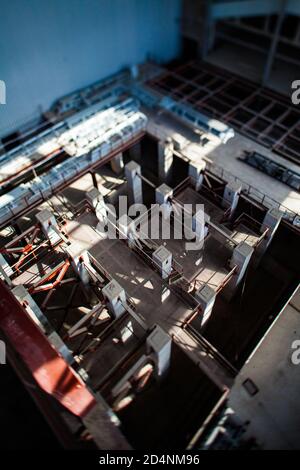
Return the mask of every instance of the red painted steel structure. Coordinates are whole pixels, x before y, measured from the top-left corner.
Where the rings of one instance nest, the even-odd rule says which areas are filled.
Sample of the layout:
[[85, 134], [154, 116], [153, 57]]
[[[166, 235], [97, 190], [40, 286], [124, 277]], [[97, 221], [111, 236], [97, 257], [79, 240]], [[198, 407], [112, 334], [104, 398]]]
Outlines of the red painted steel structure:
[[[20, 255], [20, 257], [16, 263], [12, 267], [18, 271], [20, 267], [23, 263], [28, 255], [33, 252], [36, 247], [35, 241], [41, 230], [39, 226], [35, 225], [27, 230], [19, 236], [15, 238], [10, 242], [0, 249], [1, 254], [8, 254]], [[24, 242], [27, 244], [24, 246], [14, 246], [19, 242]]]
[[18, 302], [2, 280], [0, 280], [0, 327], [3, 332], [14, 348], [24, 363], [31, 372], [34, 378], [41, 389], [55, 398], [72, 413], [81, 418], [85, 417], [97, 403], [95, 398], [78, 375], [66, 362], [51, 345], [44, 334], [32, 320], [27, 313], [23, 306]]
[[[68, 259], [64, 262], [60, 264], [62, 265], [57, 266], [48, 276], [44, 277], [39, 281], [31, 287], [30, 286], [29, 291], [31, 294], [44, 291], [51, 290], [58, 286], [62, 281], [71, 263]], [[47, 281], [49, 281], [55, 277], [56, 276], [57, 276], [55, 280], [53, 282], [46, 284]]]

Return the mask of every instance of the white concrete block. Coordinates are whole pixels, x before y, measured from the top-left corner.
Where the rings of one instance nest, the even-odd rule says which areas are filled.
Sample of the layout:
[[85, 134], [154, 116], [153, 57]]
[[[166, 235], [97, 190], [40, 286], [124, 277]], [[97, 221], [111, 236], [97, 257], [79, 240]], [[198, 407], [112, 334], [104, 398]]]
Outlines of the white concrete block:
[[131, 205], [132, 204], [143, 204], [142, 187], [142, 181], [139, 175], [141, 175], [141, 167], [135, 161], [131, 161], [125, 165], [125, 176], [127, 180], [128, 192]]
[[211, 315], [212, 311], [216, 298], [216, 292], [210, 286], [206, 285], [205, 285], [201, 287], [195, 292], [195, 297], [196, 299], [199, 303], [201, 307], [202, 311], [201, 317], [201, 322], [200, 326], [202, 327], [207, 321]]
[[225, 209], [231, 208], [230, 209], [230, 213], [232, 214], [236, 208], [238, 203], [239, 198], [242, 188], [241, 184], [237, 182], [233, 181], [231, 181], [225, 186], [223, 196], [222, 204]]
[[156, 199], [156, 203], [159, 204], [164, 204], [168, 202], [168, 198], [169, 199], [173, 197], [173, 189], [171, 188], [167, 185], [163, 183], [163, 184], [156, 188], [155, 193]]
[[152, 258], [155, 264], [158, 268], [160, 271], [162, 278], [163, 279], [164, 279], [168, 278], [171, 273], [172, 269], [172, 254], [168, 249], [163, 246], [161, 246], [155, 250], [152, 254]]
[[168, 370], [170, 366], [172, 341], [170, 336], [157, 324], [154, 329], [148, 337], [146, 341], [147, 345], [147, 353], [153, 355], [156, 363], [156, 373], [158, 378], [162, 377]]
[[103, 295], [107, 299], [109, 312], [116, 318], [117, 318], [125, 312], [125, 307], [123, 306], [126, 302], [126, 295], [125, 291], [116, 280], [112, 279], [102, 290]]

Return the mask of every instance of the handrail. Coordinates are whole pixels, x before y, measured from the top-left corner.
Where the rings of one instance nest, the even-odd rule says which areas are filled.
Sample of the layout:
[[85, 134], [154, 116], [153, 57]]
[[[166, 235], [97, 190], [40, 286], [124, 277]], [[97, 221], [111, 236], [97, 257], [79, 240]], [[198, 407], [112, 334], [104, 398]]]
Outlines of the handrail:
[[[236, 181], [242, 183], [242, 193], [251, 197], [267, 207], [269, 206], [267, 204], [268, 200], [273, 207], [277, 208], [286, 214], [291, 221], [293, 221], [295, 217], [300, 215], [299, 213], [293, 211], [271, 197], [265, 194], [245, 181], [229, 172], [208, 158], [203, 156], [203, 159], [206, 163], [210, 171], [218, 176], [218, 171], [220, 177], [228, 181]], [[255, 193], [259, 196], [257, 200], [254, 195]]]

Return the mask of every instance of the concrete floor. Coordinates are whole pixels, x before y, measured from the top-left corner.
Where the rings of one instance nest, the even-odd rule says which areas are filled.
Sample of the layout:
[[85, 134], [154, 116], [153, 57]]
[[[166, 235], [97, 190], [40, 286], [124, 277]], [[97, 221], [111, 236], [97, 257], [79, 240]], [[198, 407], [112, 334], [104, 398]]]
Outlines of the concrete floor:
[[236, 132], [235, 138], [229, 140], [226, 145], [221, 145], [215, 148], [212, 152], [207, 155], [208, 158], [218, 165], [222, 167], [228, 172], [236, 176], [246, 183], [257, 189], [267, 196], [273, 199], [294, 212], [300, 213], [300, 193], [293, 190], [286, 185], [263, 173], [251, 167], [238, 159], [244, 150], [255, 151], [293, 170], [299, 172], [299, 167], [283, 158], [261, 145], [241, 135]]
[[[171, 291], [156, 272], [136, 254], [131, 250], [123, 240], [115, 240], [103, 239], [95, 230], [97, 219], [91, 214], [87, 214], [74, 221], [68, 222], [66, 229], [71, 241], [75, 242], [83, 249], [87, 249], [123, 288], [135, 304], [138, 315], [151, 327], [156, 323], [160, 324], [170, 335], [174, 335], [178, 343], [190, 358], [202, 368], [217, 383], [231, 383], [231, 378], [227, 376], [225, 371], [217, 364], [213, 358], [203, 351], [197, 342], [184, 331], [181, 326], [185, 319], [191, 314], [192, 310]], [[193, 268], [200, 280], [205, 281], [214, 274], [213, 284], [218, 286], [228, 272], [224, 267], [225, 261], [217, 257], [213, 251], [209, 257], [209, 254], [204, 258], [207, 268], [201, 266], [200, 271], [197, 265]], [[224, 251], [226, 258], [228, 253]], [[216, 270], [220, 275], [219, 279]]]
[[[300, 339], [300, 323], [299, 319], [300, 297], [300, 287], [297, 293], [282, 311], [261, 342], [243, 367], [229, 395], [229, 405], [239, 416], [244, 421], [249, 421], [246, 437], [255, 436], [258, 443], [263, 449], [299, 449], [300, 441], [300, 405], [299, 398], [300, 380], [299, 365], [293, 364], [291, 360], [293, 341]], [[251, 379], [259, 390], [253, 397], [245, 390], [243, 383], [247, 378]]]

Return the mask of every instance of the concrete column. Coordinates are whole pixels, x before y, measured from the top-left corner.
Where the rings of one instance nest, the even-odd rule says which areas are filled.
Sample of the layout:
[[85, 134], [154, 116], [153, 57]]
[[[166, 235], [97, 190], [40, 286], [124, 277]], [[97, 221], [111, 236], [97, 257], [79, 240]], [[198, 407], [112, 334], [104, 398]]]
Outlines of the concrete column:
[[49, 324], [47, 319], [31, 296], [23, 285], [18, 285], [12, 289], [12, 292], [15, 297], [22, 305], [25, 304], [27, 312], [36, 325], [38, 325], [41, 330], [45, 333], [48, 333], [49, 329]]
[[202, 184], [204, 175], [204, 171], [206, 166], [206, 162], [205, 161], [201, 161], [197, 162], [190, 161], [189, 163], [188, 172], [189, 176], [192, 178], [192, 182], [196, 191], [198, 191], [200, 188]]
[[199, 327], [202, 328], [209, 318], [210, 318], [215, 301], [216, 297], [216, 293], [209, 285], [204, 285], [198, 289], [195, 293], [195, 297], [197, 301], [198, 301], [200, 305], [202, 310], [201, 315], [197, 316], [195, 320], [195, 323], [199, 322]]
[[245, 274], [252, 255], [254, 251], [254, 248], [245, 242], [240, 242], [236, 247], [233, 252], [232, 257], [230, 261], [230, 268], [232, 269], [236, 266], [236, 270], [230, 280], [224, 288], [222, 292], [224, 296], [227, 300], [231, 299], [237, 290], [240, 284], [243, 279]]
[[90, 282], [90, 275], [87, 270], [85, 266], [90, 264], [87, 250], [82, 251], [79, 245], [75, 243], [71, 243], [70, 245], [65, 248], [65, 251], [68, 255], [71, 260], [71, 263], [74, 270], [78, 275], [84, 286], [88, 286]]
[[282, 218], [283, 214], [278, 210], [274, 208], [269, 210], [266, 214], [263, 221], [261, 228], [261, 233], [265, 232], [266, 228], [268, 231], [264, 239], [260, 243], [257, 248], [256, 253], [256, 258], [257, 262], [259, 261], [271, 243], [278, 228]]
[[237, 206], [239, 198], [242, 188], [241, 184], [238, 183], [234, 181], [233, 181], [231, 182], [230, 182], [225, 186], [223, 195], [222, 206], [226, 209], [230, 208], [230, 217], [232, 216]]
[[61, 241], [61, 238], [57, 232], [59, 229], [55, 217], [48, 209], [44, 209], [35, 215], [36, 219], [39, 223], [45, 236], [49, 239], [51, 245], [54, 245]]
[[86, 198], [91, 206], [92, 207], [95, 209], [96, 209], [97, 205], [103, 198], [103, 197], [99, 191], [96, 187], [93, 187], [93, 188], [85, 193]]
[[119, 218], [118, 223], [118, 225], [121, 232], [121, 237], [123, 233], [125, 238], [126, 237], [127, 237], [127, 241], [129, 248], [133, 248], [133, 247], [135, 243], [134, 241], [136, 237], [135, 225], [133, 220], [125, 214], [124, 214]]
[[96, 216], [98, 220], [102, 223], [106, 225], [107, 223], [107, 211], [103, 196], [102, 195], [97, 188], [96, 189], [95, 187], [90, 190], [86, 192], [86, 198], [90, 205], [94, 210]]
[[204, 240], [208, 233], [209, 226], [208, 225], [210, 220], [210, 216], [200, 209], [196, 212], [195, 213], [192, 218], [192, 229], [195, 234], [196, 232], [196, 237], [200, 240]]
[[92, 288], [91, 283], [92, 277], [86, 266], [88, 266], [90, 270], [93, 274], [93, 279], [99, 282], [103, 282], [104, 280], [99, 274], [91, 265], [88, 252], [87, 250], [83, 250], [78, 244], [74, 242], [64, 248], [65, 253], [67, 254], [71, 261], [71, 264], [75, 272], [79, 278], [82, 284], [83, 290], [87, 301], [91, 306], [95, 306], [99, 303], [99, 299]]
[[152, 355], [156, 364], [155, 373], [157, 378], [161, 378], [166, 374], [169, 369], [171, 360], [171, 353], [172, 341], [170, 336], [157, 324], [146, 340], [147, 349], [147, 353]]
[[11, 285], [11, 281], [10, 278], [13, 274], [13, 271], [11, 267], [2, 254], [0, 254], [0, 278], [2, 278], [9, 284], [7, 285]]
[[139, 175], [141, 175], [141, 167], [135, 161], [131, 161], [125, 165], [125, 176], [127, 180], [129, 199], [131, 204], [143, 204], [142, 187], [142, 181]]
[[27, 290], [23, 285], [18, 285], [12, 289], [12, 292], [15, 297], [24, 307], [26, 311], [35, 324], [39, 327], [48, 338], [49, 341], [52, 345], [64, 358], [69, 364], [73, 364], [75, 361], [73, 356], [71, 352], [65, 344], [58, 334], [53, 328], [47, 318], [41, 310]]
[[173, 196], [173, 189], [166, 185], [167, 184], [163, 184], [158, 187], [157, 187], [155, 191], [156, 203], [162, 205], [162, 204], [166, 204], [170, 198], [171, 199]]
[[115, 318], [120, 317], [126, 310], [124, 306], [126, 302], [126, 295], [125, 291], [116, 280], [112, 279], [102, 290], [102, 293], [108, 302], [108, 309], [111, 315]]
[[197, 260], [197, 264], [200, 264], [202, 262], [204, 243], [205, 238], [208, 234], [209, 227], [208, 224], [210, 220], [210, 216], [205, 213], [201, 208], [192, 216], [191, 232], [188, 228], [190, 226], [190, 222], [184, 227], [186, 240], [187, 239], [191, 240], [186, 243], [186, 250], [197, 250], [199, 255]]
[[159, 142], [158, 147], [158, 164], [159, 182], [168, 182], [171, 176], [173, 164], [173, 143], [170, 139], [163, 142]]
[[111, 167], [112, 171], [118, 175], [122, 172], [124, 168], [123, 155], [121, 152], [114, 157], [112, 159], [110, 163], [111, 163]]
[[156, 204], [159, 204], [161, 207], [163, 212], [162, 213], [163, 218], [166, 220], [170, 219], [171, 211], [172, 213], [172, 208], [170, 200], [173, 196], [173, 189], [166, 185], [167, 184], [163, 184], [156, 188], [155, 192]]
[[152, 258], [155, 264], [155, 265], [159, 270], [161, 274], [162, 279], [167, 279], [171, 273], [172, 269], [172, 254], [168, 249], [163, 246], [161, 246], [155, 250], [152, 254]]

